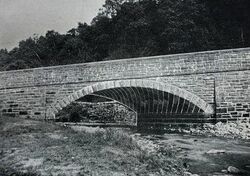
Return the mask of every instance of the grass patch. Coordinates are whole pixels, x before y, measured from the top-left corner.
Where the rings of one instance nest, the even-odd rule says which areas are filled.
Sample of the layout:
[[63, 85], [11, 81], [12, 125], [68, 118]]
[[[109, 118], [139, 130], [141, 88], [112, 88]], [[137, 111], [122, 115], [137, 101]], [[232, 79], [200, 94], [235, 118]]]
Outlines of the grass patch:
[[6, 166], [0, 165], [0, 175], [3, 176], [38, 176], [38, 174], [36, 173], [31, 172], [23, 173], [13, 169], [13, 168], [8, 167], [10, 166]]
[[75, 131], [70, 128], [59, 126], [52, 123], [20, 119], [0, 118], [0, 152], [0, 175], [10, 175], [12, 171], [20, 175], [24, 174], [37, 175], [56, 175], [60, 174], [71, 175], [113, 175], [117, 174], [124, 175], [147, 175], [151, 174], [160, 175], [183, 175], [183, 169], [180, 162], [175, 158], [168, 154], [172, 152], [149, 154], [142, 150], [133, 139], [128, 132], [123, 130], [110, 128], [99, 130], [93, 133]]

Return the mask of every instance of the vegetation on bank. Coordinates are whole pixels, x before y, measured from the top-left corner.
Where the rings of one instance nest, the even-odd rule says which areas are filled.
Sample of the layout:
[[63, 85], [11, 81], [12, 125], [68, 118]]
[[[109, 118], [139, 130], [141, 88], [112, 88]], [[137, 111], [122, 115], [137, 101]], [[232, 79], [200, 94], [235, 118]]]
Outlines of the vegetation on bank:
[[115, 102], [105, 102], [93, 103], [79, 102], [75, 101], [64, 108], [56, 115], [57, 121], [62, 122], [73, 122], [94, 123], [115, 123], [123, 125], [135, 125], [136, 123], [136, 114], [132, 111], [125, 107]]
[[206, 0], [205, 1], [195, 0], [106, 0], [98, 15], [95, 17], [90, 25], [81, 23], [75, 28], [70, 29], [66, 34], [60, 34], [55, 31], [47, 31], [46, 36], [36, 36], [20, 41], [19, 46], [9, 51], [5, 49], [0, 50], [0, 70], [11, 70], [64, 64], [79, 63], [115, 59], [129, 58], [134, 57], [177, 53], [219, 49], [245, 47], [250, 46], [250, 0]]
[[77, 131], [50, 123], [17, 118], [10, 118], [0, 117], [0, 176], [15, 175], [29, 176], [34, 175], [123, 175], [153, 175], [158, 176], [162, 175], [166, 176], [183, 175], [184, 171], [183, 167], [180, 161], [175, 158], [173, 149], [166, 149], [162, 154], [152, 153], [148, 153], [139, 146], [130, 135], [128, 131], [115, 129], [96, 130], [91, 132]]

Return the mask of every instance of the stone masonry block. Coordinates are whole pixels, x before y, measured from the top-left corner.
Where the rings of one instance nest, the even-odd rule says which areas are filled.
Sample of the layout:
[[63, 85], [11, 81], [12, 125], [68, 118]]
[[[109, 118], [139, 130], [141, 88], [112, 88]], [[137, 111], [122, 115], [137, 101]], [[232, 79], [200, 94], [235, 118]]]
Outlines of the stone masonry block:
[[82, 90], [79, 90], [76, 92], [79, 98], [83, 97], [84, 96], [82, 92]]
[[[21, 111], [34, 112], [39, 112], [38, 108], [45, 109], [50, 107], [54, 112], [71, 102], [85, 95], [101, 89], [108, 89], [116, 87], [125, 87], [126, 84], [129, 87], [145, 87], [160, 90], [174, 94], [196, 104], [207, 112], [212, 112], [213, 108], [208, 103], [213, 103], [213, 79], [215, 79], [216, 93], [216, 97], [217, 103], [222, 113], [228, 112], [231, 117], [232, 115], [247, 116], [250, 112], [249, 85], [250, 81], [250, 48], [237, 49], [214, 51], [162, 56], [140, 58], [82, 64], [22, 70], [16, 71], [0, 72], [0, 112], [18, 115]], [[123, 89], [111, 93], [117, 96], [119, 93], [126, 97], [127, 92]], [[45, 117], [45, 113], [40, 115]], [[236, 115], [231, 113], [237, 112]], [[92, 87], [92, 83], [96, 83]]]

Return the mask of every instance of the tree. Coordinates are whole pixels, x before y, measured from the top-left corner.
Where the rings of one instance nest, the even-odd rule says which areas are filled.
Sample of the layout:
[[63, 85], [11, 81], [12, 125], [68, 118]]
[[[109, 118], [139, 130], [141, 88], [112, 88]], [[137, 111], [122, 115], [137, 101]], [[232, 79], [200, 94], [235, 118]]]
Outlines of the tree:
[[[117, 12], [120, 10], [123, 3], [128, 1], [129, 0], [105, 0], [105, 4], [103, 6], [103, 10], [102, 8], [98, 16], [101, 16], [99, 15], [103, 16], [103, 15], [107, 17], [111, 18], [117, 15]], [[133, 0], [131, 0], [128, 2], [133, 2]]]
[[31, 38], [31, 37], [27, 39], [19, 42], [19, 46], [18, 48], [14, 48], [9, 54], [13, 57], [13, 62], [12, 67], [15, 68], [13, 65], [13, 64], [15, 65], [18, 63], [21, 65], [17, 66], [20, 69], [28, 68], [37, 67], [41, 65], [41, 60], [39, 52], [39, 48], [37, 46], [36, 41], [37, 43], [37, 38]]
[[12, 58], [8, 52], [7, 49], [0, 49], [0, 69], [3, 70], [7, 70], [6, 66], [7, 66], [10, 61], [11, 63]]
[[9, 52], [1, 49], [0, 56], [0, 69], [18, 69], [65, 64], [89, 62], [105, 60], [127, 58], [143, 56], [158, 55], [207, 50], [244, 47], [250, 46], [250, 1], [246, 0], [219, 0], [207, 0], [203, 1], [197, 0], [106, 0], [99, 14], [93, 19], [91, 24], [79, 23], [77, 27], [70, 30], [65, 34], [60, 34], [54, 31], [47, 31], [45, 36], [29, 38], [20, 42], [19, 47], [15, 48]]

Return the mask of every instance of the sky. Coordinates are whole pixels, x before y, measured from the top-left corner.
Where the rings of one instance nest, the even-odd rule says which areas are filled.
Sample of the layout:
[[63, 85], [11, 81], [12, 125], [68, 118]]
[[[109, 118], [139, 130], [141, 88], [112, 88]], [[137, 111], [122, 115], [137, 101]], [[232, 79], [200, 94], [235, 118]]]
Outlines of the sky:
[[33, 36], [34, 34], [43, 35], [49, 30], [54, 30], [61, 33], [65, 33], [69, 30], [77, 26], [78, 22], [85, 22], [89, 24], [93, 18], [97, 15], [98, 11], [102, 6], [106, 0], [0, 0], [0, 48], [6, 48], [10, 50], [16, 46], [18, 46], [18, 42], [22, 40]]

